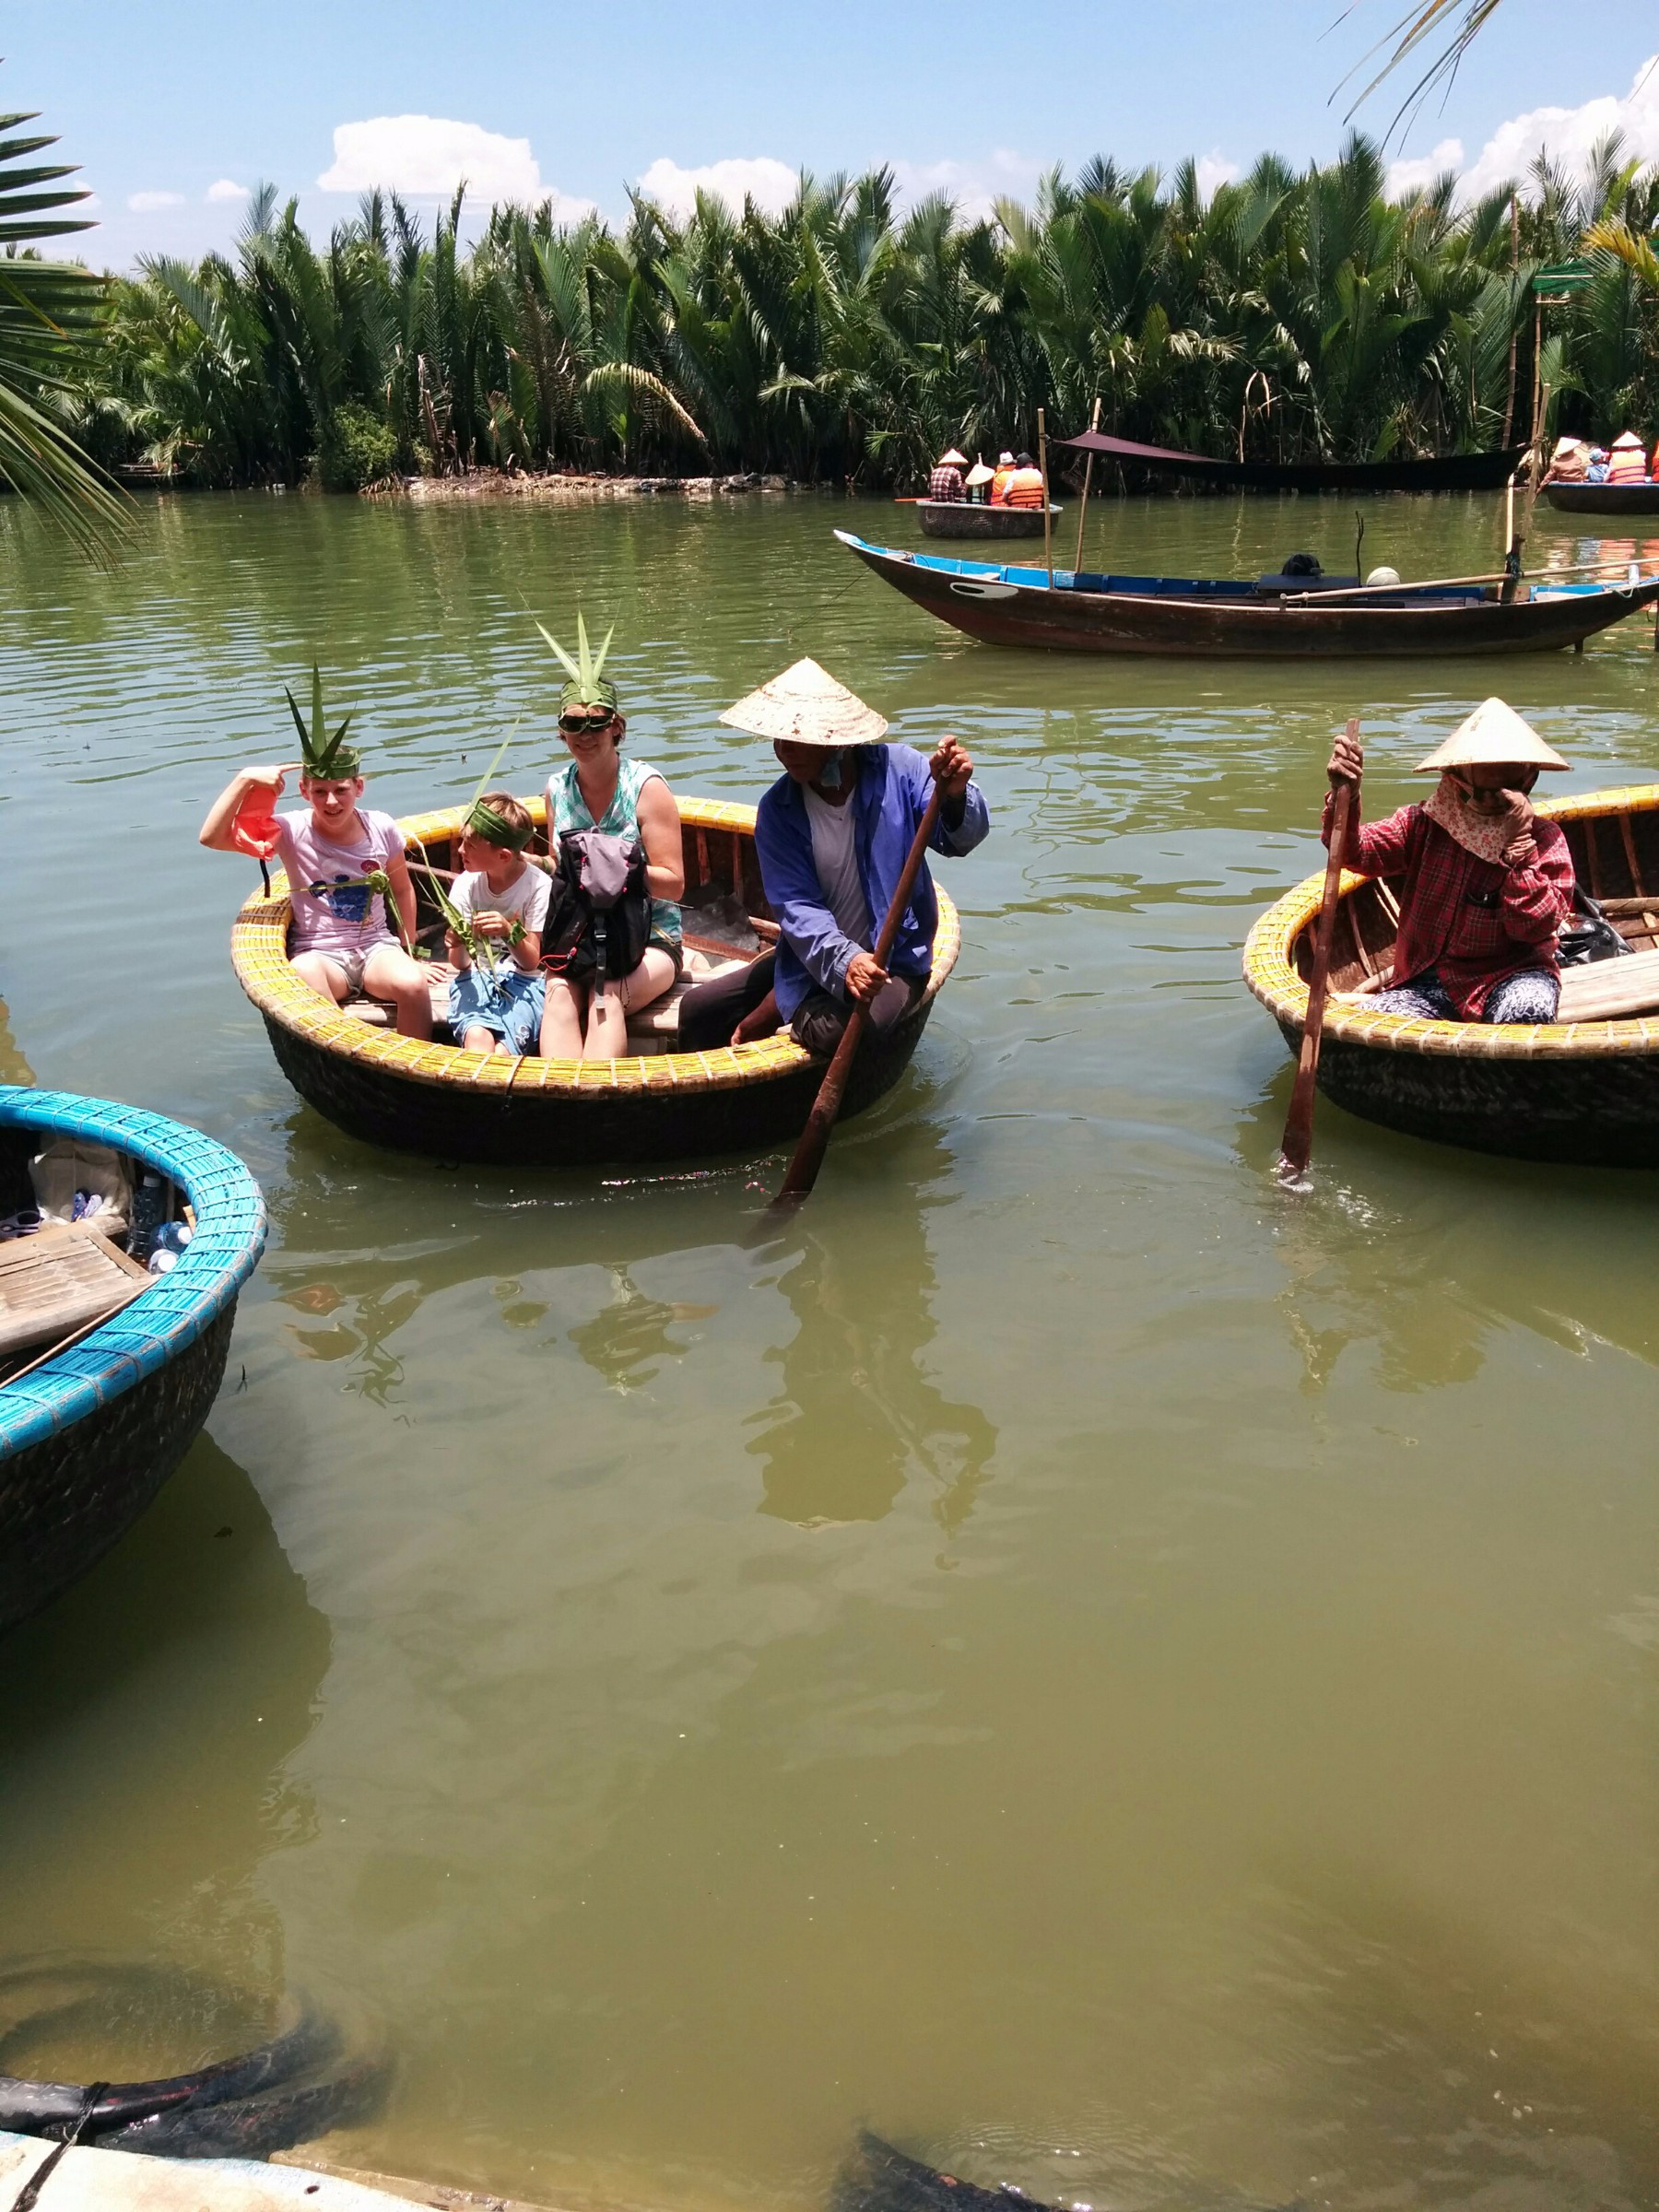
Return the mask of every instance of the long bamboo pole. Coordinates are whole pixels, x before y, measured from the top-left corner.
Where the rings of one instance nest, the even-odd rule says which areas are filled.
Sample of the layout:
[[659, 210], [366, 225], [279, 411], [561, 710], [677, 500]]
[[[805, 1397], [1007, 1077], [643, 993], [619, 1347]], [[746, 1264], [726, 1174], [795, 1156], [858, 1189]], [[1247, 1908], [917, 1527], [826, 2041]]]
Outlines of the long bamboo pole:
[[[1356, 787], [1346, 780], [1335, 786], [1333, 806], [1330, 841], [1321, 905], [1315, 929], [1313, 961], [1295, 1079], [1277, 1171], [1281, 1182], [1298, 1183], [1307, 1171], [1311, 1156], [1316, 1084], [1343, 860]], [[1347, 724], [1347, 738], [1357, 744], [1359, 725], [1356, 717]]]
[[1041, 478], [1041, 493], [1043, 504], [1043, 534], [1048, 588], [1053, 590], [1053, 570], [1052, 538], [1052, 519], [1046, 463], [1046, 431], [1044, 408], [1038, 408], [1039, 464]]
[[[1504, 582], [1509, 574], [1507, 571], [1481, 574], [1369, 586], [1362, 584], [1285, 595], [1287, 604], [1300, 604], [1311, 601], [1325, 601], [1358, 596], [1370, 597]], [[1589, 573], [1627, 564], [1606, 558], [1602, 561], [1574, 564], [1535, 573], [1534, 582], [1547, 582], [1554, 578]], [[1638, 577], [1637, 582], [1654, 581], [1653, 575]]]
[[[1079, 507], [1077, 551], [1074, 566], [1074, 574], [1080, 574], [1083, 567], [1084, 537], [1085, 520], [1090, 489], [1094, 455], [1091, 451], [1087, 457], [1085, 477]], [[1098, 394], [1094, 399], [1089, 427], [1091, 433], [1098, 430], [1101, 408], [1101, 397]]]

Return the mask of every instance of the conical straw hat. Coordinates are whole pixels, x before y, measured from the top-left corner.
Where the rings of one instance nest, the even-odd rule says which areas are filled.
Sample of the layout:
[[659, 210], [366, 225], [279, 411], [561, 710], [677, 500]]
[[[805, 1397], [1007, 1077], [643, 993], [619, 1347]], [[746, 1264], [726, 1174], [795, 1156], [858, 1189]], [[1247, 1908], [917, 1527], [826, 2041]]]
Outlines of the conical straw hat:
[[941, 466], [949, 465], [967, 466], [966, 456], [953, 447], [941, 455], [935, 465]]
[[993, 481], [995, 472], [993, 468], [982, 462], [978, 462], [969, 472], [965, 480], [968, 487], [974, 487]]
[[1434, 752], [1420, 762], [1415, 773], [1436, 772], [1451, 768], [1477, 765], [1530, 764], [1544, 769], [1566, 771], [1571, 765], [1546, 744], [1516, 712], [1498, 697], [1489, 698], [1480, 704]]
[[722, 723], [767, 739], [836, 748], [880, 741], [888, 735], [888, 722], [810, 658], [804, 658], [737, 702], [719, 718]]
[[1613, 441], [1615, 450], [1624, 448], [1633, 448], [1642, 451], [1642, 441], [1637, 434], [1628, 429]]

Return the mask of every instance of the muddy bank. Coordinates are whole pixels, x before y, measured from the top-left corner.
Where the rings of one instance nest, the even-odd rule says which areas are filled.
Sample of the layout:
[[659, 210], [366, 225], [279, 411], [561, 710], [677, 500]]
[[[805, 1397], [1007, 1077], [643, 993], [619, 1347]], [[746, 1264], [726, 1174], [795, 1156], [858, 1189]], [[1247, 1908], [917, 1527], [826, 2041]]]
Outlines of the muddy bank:
[[697, 500], [729, 496], [839, 492], [841, 488], [801, 483], [779, 475], [742, 474], [724, 476], [677, 477], [512, 473], [486, 469], [452, 477], [396, 478], [367, 488], [360, 497], [406, 498], [418, 503], [506, 500], [575, 501], [645, 497], [682, 497]]

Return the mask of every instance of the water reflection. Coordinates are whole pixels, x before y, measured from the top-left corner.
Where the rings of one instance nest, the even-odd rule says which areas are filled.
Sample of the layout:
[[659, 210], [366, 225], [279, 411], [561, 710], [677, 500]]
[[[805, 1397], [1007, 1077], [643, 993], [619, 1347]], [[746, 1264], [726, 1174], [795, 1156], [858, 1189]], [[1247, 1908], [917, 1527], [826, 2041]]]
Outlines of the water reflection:
[[4, 1001], [0, 999], [0, 1082], [30, 1086], [35, 1080], [32, 1071], [11, 1033], [9, 1012]]
[[[259, 1877], [268, 1854], [307, 1843], [316, 1828], [312, 1795], [288, 1764], [310, 1733], [330, 1657], [329, 1628], [283, 1553], [261, 1499], [244, 1471], [204, 1434], [138, 1524], [78, 1585], [6, 1640], [0, 1735], [0, 1949], [104, 1953], [198, 1966], [219, 1982], [275, 1993], [285, 1983], [282, 1923]], [[211, 1758], [212, 1790], [199, 1787], [199, 1762]]]
[[748, 1452], [762, 1463], [762, 1512], [806, 1527], [884, 1518], [912, 1479], [922, 1479], [934, 1492], [933, 1511], [947, 1535], [954, 1535], [970, 1515], [996, 1447], [997, 1432], [978, 1406], [948, 1399], [928, 1377], [923, 1358], [934, 1339], [936, 1283], [927, 1232], [927, 1212], [940, 1202], [952, 1160], [937, 1135], [912, 1135], [909, 1145], [892, 1151], [899, 1171], [865, 1202], [877, 1204], [883, 1225], [881, 1239], [818, 1232], [808, 1208], [788, 1233], [796, 1249], [779, 1281], [798, 1324], [787, 1345], [769, 1357], [782, 1371], [778, 1393], [752, 1419]]
[[626, 1267], [611, 1268], [612, 1296], [600, 1311], [568, 1333], [586, 1362], [618, 1392], [626, 1393], [653, 1380], [664, 1359], [683, 1357], [695, 1340], [696, 1331], [681, 1338], [670, 1332], [717, 1314], [719, 1305], [662, 1300], [647, 1297], [634, 1285]]

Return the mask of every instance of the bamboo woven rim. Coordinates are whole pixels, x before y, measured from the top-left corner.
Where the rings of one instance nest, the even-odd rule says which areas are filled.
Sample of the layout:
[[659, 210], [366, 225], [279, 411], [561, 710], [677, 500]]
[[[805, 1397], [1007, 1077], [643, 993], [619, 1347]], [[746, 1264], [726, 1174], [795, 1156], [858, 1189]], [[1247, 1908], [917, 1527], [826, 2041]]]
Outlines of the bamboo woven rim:
[[[247, 900], [231, 929], [231, 958], [236, 977], [253, 1006], [286, 1030], [340, 1058], [418, 1083], [493, 1098], [533, 1095], [575, 1100], [657, 1091], [666, 1100], [689, 1093], [726, 1090], [789, 1076], [817, 1062], [784, 1031], [760, 1041], [700, 1053], [650, 1053], [611, 1061], [508, 1057], [406, 1039], [329, 1007], [292, 970], [286, 948], [290, 912], [286, 876], [276, 872], [268, 900], [262, 891]], [[739, 804], [687, 797], [678, 802], [683, 826], [735, 833], [753, 841], [756, 810]], [[931, 972], [921, 1006], [930, 1005], [954, 968], [960, 947], [959, 918], [949, 897], [935, 885], [939, 914]], [[397, 823], [408, 847], [416, 837], [428, 843], [457, 835], [465, 809], [457, 806], [402, 818]], [[546, 826], [545, 796], [524, 799], [538, 829]]]
[[[1630, 1018], [1529, 1025], [1442, 1021], [1367, 1009], [1366, 1001], [1332, 996], [1325, 1002], [1324, 1038], [1391, 1051], [1483, 1060], [1569, 1061], [1600, 1056], [1638, 1057], [1659, 1053], [1659, 1013]], [[1294, 941], [1318, 912], [1324, 884], [1324, 869], [1292, 888], [1258, 918], [1249, 933], [1242, 954], [1242, 977], [1253, 995], [1279, 1020], [1300, 1030], [1306, 1018], [1308, 989], [1289, 958]], [[1535, 812], [1555, 821], [1607, 818], [1659, 810], [1659, 783], [1583, 793], [1538, 802]], [[1370, 879], [1344, 870], [1340, 896], [1346, 898]]]

